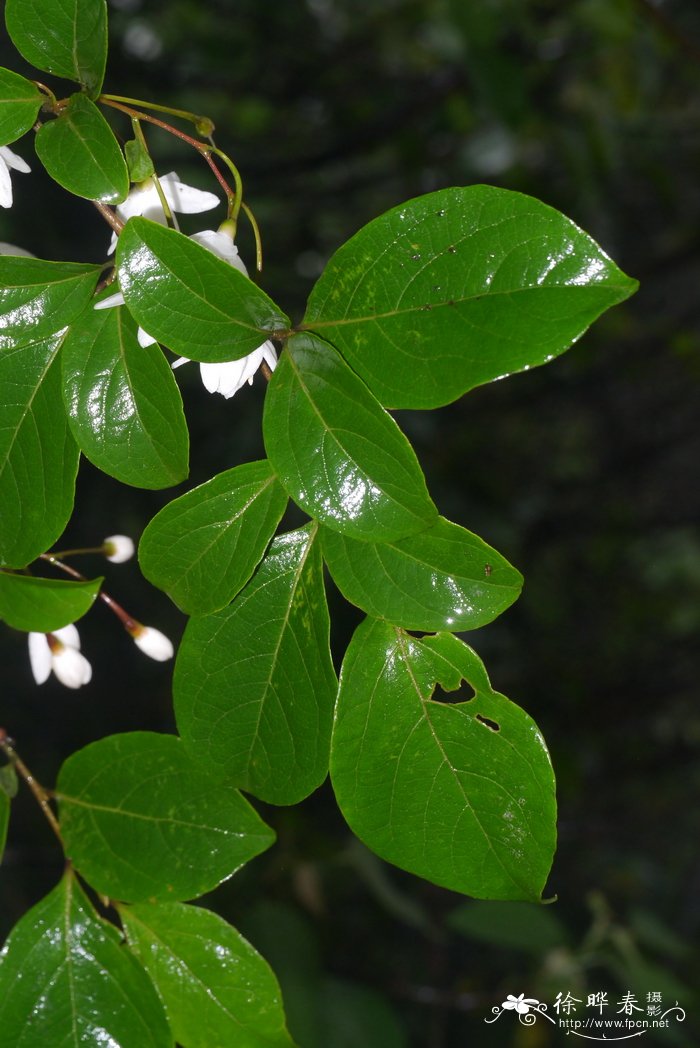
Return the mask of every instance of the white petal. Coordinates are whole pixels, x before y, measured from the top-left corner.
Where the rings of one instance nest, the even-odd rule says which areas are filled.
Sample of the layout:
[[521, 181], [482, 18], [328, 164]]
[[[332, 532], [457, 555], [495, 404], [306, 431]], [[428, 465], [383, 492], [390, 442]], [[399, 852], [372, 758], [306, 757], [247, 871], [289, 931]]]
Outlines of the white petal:
[[66, 645], [52, 654], [53, 670], [59, 681], [67, 687], [75, 689], [89, 682], [92, 676], [92, 669], [90, 664], [77, 648]]
[[137, 333], [137, 337], [139, 344], [142, 348], [145, 348], [156, 343], [157, 340], [147, 333], [143, 328], [139, 327]]
[[166, 661], [172, 657], [174, 653], [174, 649], [171, 641], [161, 632], [155, 628], [142, 626], [139, 632], [133, 635], [134, 642], [143, 652], [156, 661]]
[[79, 650], [81, 646], [78, 630], [74, 624], [70, 624], [51, 632], [57, 638], [64, 644]]
[[24, 159], [19, 156], [6, 146], [0, 147], [0, 155], [9, 169], [14, 169], [23, 173], [29, 173], [31, 169]]
[[229, 362], [217, 363], [200, 363], [200, 372], [203, 384], [209, 393], [219, 393], [228, 399], [234, 395], [246, 381], [245, 369], [248, 357]]
[[113, 254], [115, 250], [117, 245], [118, 239], [116, 232], [113, 232], [111, 238], [107, 253], [109, 255]]
[[122, 292], [118, 292], [102, 300], [94, 305], [94, 309], [102, 309], [111, 308], [123, 305], [125, 305], [125, 300]]
[[103, 544], [109, 550], [105, 555], [108, 560], [114, 563], [122, 563], [130, 559], [133, 555], [135, 551], [135, 545], [133, 541], [129, 536], [123, 535], [113, 535], [106, 538]]
[[52, 657], [48, 642], [44, 633], [30, 632], [28, 636], [28, 641], [30, 665], [35, 682], [39, 685], [44, 683], [50, 675], [52, 666]]
[[219, 231], [205, 230], [194, 234], [189, 238], [207, 249], [218, 257], [227, 262], [240, 272], [247, 276], [247, 269], [239, 255], [238, 249], [230, 236]]
[[268, 340], [259, 348], [263, 359], [268, 365], [271, 371], [274, 371], [277, 363], [277, 356], [274, 344]]
[[189, 186], [179, 181], [176, 173], [172, 172], [160, 178], [160, 184], [166, 199], [172, 210], [182, 214], [189, 214], [200, 213], [211, 209], [219, 205], [220, 201], [215, 194]]
[[21, 257], [36, 257], [30, 252], [18, 246], [4, 242], [0, 242], [0, 255], [9, 255]]
[[0, 206], [7, 208], [11, 207], [13, 198], [12, 193], [11, 179], [8, 167], [1, 155], [0, 158]]
[[171, 369], [175, 369], [181, 366], [186, 363], [191, 362], [190, 358], [178, 357], [171, 365]]

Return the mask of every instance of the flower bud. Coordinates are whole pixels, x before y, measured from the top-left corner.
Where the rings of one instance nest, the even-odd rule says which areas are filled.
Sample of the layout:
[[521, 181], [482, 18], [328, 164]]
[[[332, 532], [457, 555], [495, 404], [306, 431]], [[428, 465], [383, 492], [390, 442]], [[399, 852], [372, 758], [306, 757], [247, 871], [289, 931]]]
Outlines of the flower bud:
[[160, 630], [138, 624], [135, 629], [129, 631], [138, 647], [147, 655], [157, 661], [166, 661], [174, 656], [174, 648], [172, 642]]
[[123, 535], [115, 535], [107, 537], [104, 541], [103, 546], [106, 558], [110, 561], [116, 563], [122, 563], [130, 559], [133, 555], [135, 551], [135, 546], [133, 541], [130, 537]]

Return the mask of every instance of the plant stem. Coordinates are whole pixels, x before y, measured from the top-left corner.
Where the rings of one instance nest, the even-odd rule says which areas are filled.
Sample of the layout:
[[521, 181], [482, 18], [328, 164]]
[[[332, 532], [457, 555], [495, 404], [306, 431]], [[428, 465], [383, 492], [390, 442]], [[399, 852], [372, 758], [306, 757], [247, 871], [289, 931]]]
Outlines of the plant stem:
[[35, 797], [58, 840], [62, 843], [59, 824], [50, 805], [50, 799], [48, 793], [35, 778], [13, 748], [7, 736], [5, 729], [0, 728], [0, 749], [16, 769], [20, 776], [25, 782]]

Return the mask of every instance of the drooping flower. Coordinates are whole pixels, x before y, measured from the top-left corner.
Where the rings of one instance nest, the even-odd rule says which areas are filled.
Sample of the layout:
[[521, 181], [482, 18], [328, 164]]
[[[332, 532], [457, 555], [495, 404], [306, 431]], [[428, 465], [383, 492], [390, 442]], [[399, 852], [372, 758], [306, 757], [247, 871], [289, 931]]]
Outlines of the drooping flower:
[[[165, 198], [172, 212], [182, 214], [194, 214], [210, 210], [219, 204], [220, 200], [215, 194], [189, 186], [179, 181], [178, 176], [174, 171], [158, 178]], [[168, 223], [154, 179], [150, 178], [131, 189], [126, 199], [116, 207], [117, 214], [124, 222], [133, 217], [141, 216], [164, 225]], [[113, 254], [117, 241], [117, 235], [113, 233], [108, 252]]]
[[31, 169], [27, 163], [7, 146], [0, 146], [0, 206], [7, 208], [11, 207], [13, 199], [10, 171], [12, 169], [16, 170], [22, 173], [29, 173]]
[[103, 545], [106, 558], [113, 563], [122, 563], [130, 559], [133, 555], [135, 551], [135, 546], [133, 541], [129, 536], [121, 535], [115, 535], [105, 538]]
[[157, 661], [166, 661], [173, 657], [174, 651], [173, 645], [167, 636], [157, 629], [134, 622], [132, 626], [128, 627], [128, 630], [138, 648], [151, 658]]
[[30, 632], [28, 638], [30, 665], [36, 684], [43, 684], [53, 672], [59, 681], [67, 687], [77, 689], [91, 680], [92, 670], [90, 663], [80, 652], [80, 640], [76, 626], [71, 624], [49, 633]]
[[[219, 393], [229, 400], [246, 382], [252, 385], [254, 375], [264, 361], [272, 372], [278, 362], [274, 344], [267, 340], [249, 354], [236, 360], [216, 363], [200, 363], [200, 375], [205, 388], [212, 393]], [[188, 237], [248, 277], [248, 272], [234, 243], [228, 222], [224, 222], [218, 231], [205, 230]], [[95, 304], [95, 309], [111, 308], [125, 304], [123, 294], [118, 292]], [[140, 345], [144, 348], [155, 343], [156, 339], [139, 326], [137, 337]], [[171, 364], [174, 369], [191, 360], [181, 356]]]

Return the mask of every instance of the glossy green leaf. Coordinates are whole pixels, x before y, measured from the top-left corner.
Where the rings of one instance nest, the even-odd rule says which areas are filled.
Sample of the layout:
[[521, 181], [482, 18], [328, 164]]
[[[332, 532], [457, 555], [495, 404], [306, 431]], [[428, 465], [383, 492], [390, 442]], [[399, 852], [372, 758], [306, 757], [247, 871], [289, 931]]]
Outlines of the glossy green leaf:
[[179, 649], [174, 678], [174, 698], [178, 730], [193, 757], [228, 774], [238, 786], [273, 804], [295, 804], [318, 787], [327, 775], [330, 728], [337, 685], [329, 651], [329, 622], [314, 524], [276, 538], [252, 579], [229, 607], [209, 616], [191, 619]]
[[91, 298], [101, 270], [100, 266], [72, 263], [44, 261], [31, 258], [2, 255], [0, 259], [0, 351], [48, 337], [60, 331], [86, 308]]
[[287, 505], [287, 497], [266, 461], [247, 463], [224, 472], [170, 503], [154, 517], [142, 535], [139, 547], [139, 561], [145, 578], [167, 592], [177, 605], [189, 614], [208, 614], [227, 605], [248, 580], [262, 557]]
[[61, 883], [23, 917], [10, 934], [0, 957], [0, 1043], [25, 1048], [73, 1048], [92, 1045], [107, 1045], [111, 1048], [172, 1048], [173, 1041], [162, 1005], [145, 970], [123, 945], [117, 928], [98, 917], [74, 875], [68, 870]]
[[[382, 621], [368, 619], [357, 629], [344, 660], [332, 739], [331, 776], [339, 806], [356, 835], [384, 859], [447, 888], [481, 898], [539, 900], [547, 877], [555, 845], [555, 805], [553, 772], [545, 743], [534, 722], [524, 711], [491, 688], [485, 669], [474, 652], [451, 634], [443, 633], [419, 641]], [[439, 702], [432, 697], [437, 683], [447, 692], [456, 692], [464, 679], [475, 693], [465, 701]]]
[[60, 770], [57, 786], [61, 831], [67, 856], [95, 890], [110, 897], [130, 901], [191, 899], [212, 889], [272, 843], [274, 835], [243, 797], [229, 784], [201, 770], [201, 763], [188, 758], [180, 738], [141, 731], [111, 736], [91, 744], [69, 757]]
[[0, 387], [3, 391], [0, 406], [0, 565], [21, 568], [52, 546], [65, 528], [72, 511], [79, 454], [78, 449], [70, 433], [62, 402], [59, 352], [61, 340], [59, 337], [0, 352]]
[[28, 131], [35, 123], [39, 109], [46, 98], [31, 81], [5, 68], [0, 68], [0, 146], [12, 143]]
[[39, 578], [0, 571], [0, 618], [14, 628], [25, 631], [48, 632], [58, 629], [81, 618], [92, 606], [103, 582], [102, 578], [81, 582]]
[[10, 799], [8, 795], [4, 790], [0, 790], [0, 862], [4, 853], [9, 822], [10, 808]]
[[336, 346], [383, 404], [397, 408], [427, 408], [449, 403], [473, 387], [549, 361], [567, 349], [603, 311], [631, 296], [638, 283], [625, 275], [589, 236], [559, 212], [530, 196], [489, 186], [444, 189], [409, 201], [369, 223], [336, 252], [311, 293], [304, 323]]
[[270, 382], [265, 402], [263, 426], [266, 450], [275, 471], [292, 497], [307, 513], [336, 530], [364, 540], [391, 541], [430, 526], [437, 520], [437, 511], [428, 494], [424, 478], [411, 445], [396, 424], [333, 347], [310, 333], [292, 336]]
[[288, 328], [289, 320], [257, 285], [233, 267], [182, 234], [142, 218], [134, 218], [127, 223], [119, 238], [117, 256], [119, 285], [131, 312], [146, 331], [175, 352], [196, 361], [219, 362], [241, 358], [257, 348], [268, 338], [271, 332]]
[[322, 530], [323, 554], [336, 584], [346, 598], [370, 614], [412, 630], [453, 632], [474, 629], [492, 621], [517, 599], [522, 585], [522, 576], [496, 551], [475, 535], [440, 517], [435, 525], [419, 533], [390, 543], [373, 543], [357, 541], [328, 528]]
[[67, 106], [57, 118], [44, 124], [37, 133], [35, 143], [37, 154], [50, 176], [68, 191], [78, 196], [108, 204], [117, 204], [126, 198], [129, 187], [129, 176], [125, 160], [113, 131], [95, 104], [83, 94], [73, 94]]
[[171, 369], [157, 344], [143, 348], [138, 344], [135, 323], [125, 307], [88, 309], [73, 324], [66, 338], [62, 355], [64, 399], [74, 437], [86, 457], [100, 469], [124, 483], [151, 489], [162, 488], [180, 482], [188, 473], [189, 437], [180, 394]]
[[5, 15], [8, 32], [19, 52], [35, 67], [57, 76], [76, 81], [85, 86], [89, 95], [94, 98], [99, 94], [104, 76], [107, 52], [107, 10], [105, 0], [6, 0]]
[[163, 1002], [177, 1042], [189, 1048], [212, 1048], [217, 1045], [239, 1048], [292, 1048], [292, 1042], [286, 1030], [279, 986], [268, 964], [239, 933], [218, 915], [202, 908], [175, 903], [155, 905], [125, 906], [119, 910], [129, 944], [149, 973]]

